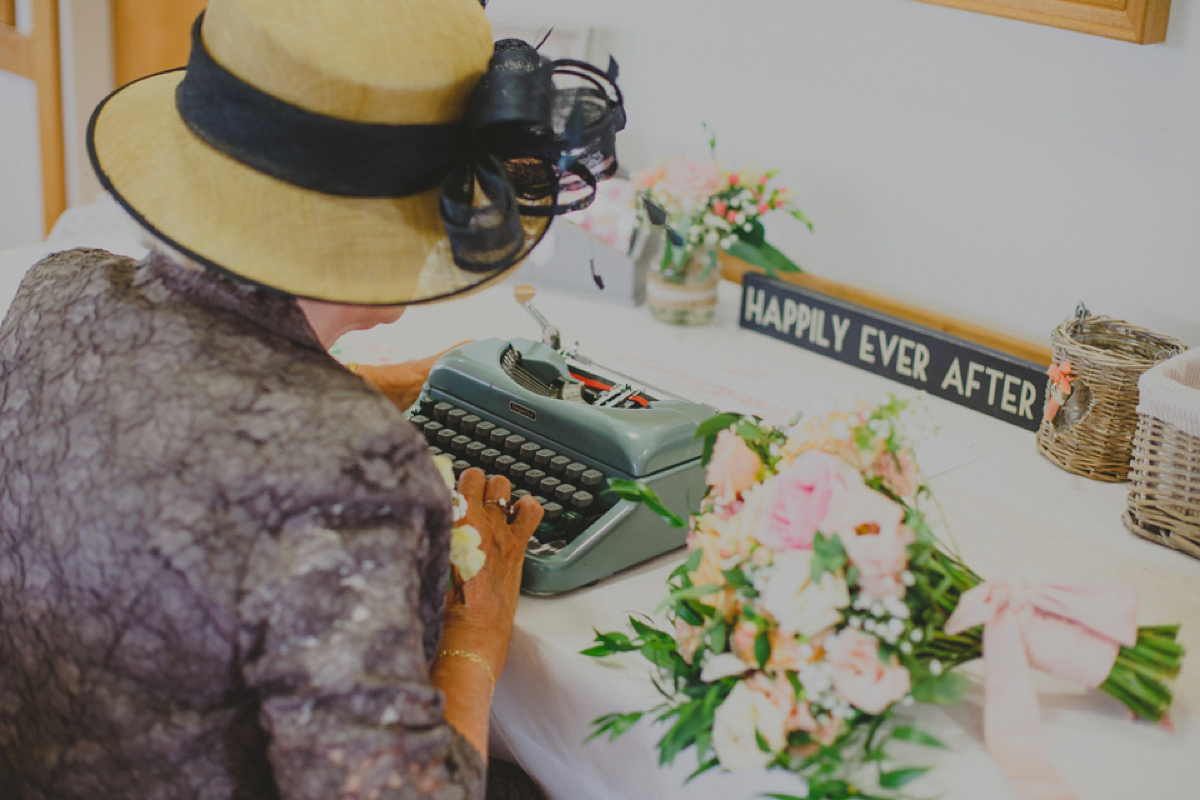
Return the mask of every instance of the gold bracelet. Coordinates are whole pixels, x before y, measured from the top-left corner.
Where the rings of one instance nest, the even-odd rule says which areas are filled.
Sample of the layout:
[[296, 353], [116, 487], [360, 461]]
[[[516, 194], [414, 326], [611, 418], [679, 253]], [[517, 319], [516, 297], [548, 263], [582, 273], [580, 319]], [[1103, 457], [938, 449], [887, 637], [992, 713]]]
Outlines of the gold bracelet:
[[490, 681], [490, 692], [489, 696], [493, 696], [495, 691], [496, 681], [495, 675], [490, 665], [481, 657], [475, 653], [469, 651], [458, 649], [452, 650], [443, 650], [438, 655], [439, 658], [456, 656], [466, 658], [482, 667], [486, 672]]
[[359, 375], [359, 364], [354, 362], [347, 362], [342, 365], [348, 370], [348, 371], [357, 376]]

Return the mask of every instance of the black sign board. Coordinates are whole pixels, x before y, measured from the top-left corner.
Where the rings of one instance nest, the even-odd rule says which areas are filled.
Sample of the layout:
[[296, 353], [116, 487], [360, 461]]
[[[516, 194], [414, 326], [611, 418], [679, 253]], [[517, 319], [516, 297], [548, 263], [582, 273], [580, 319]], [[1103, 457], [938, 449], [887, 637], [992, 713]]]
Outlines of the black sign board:
[[1044, 367], [952, 336], [787, 283], [750, 273], [744, 276], [740, 316], [740, 327], [754, 330], [967, 407], [1030, 431], [1038, 430], [1047, 378]]

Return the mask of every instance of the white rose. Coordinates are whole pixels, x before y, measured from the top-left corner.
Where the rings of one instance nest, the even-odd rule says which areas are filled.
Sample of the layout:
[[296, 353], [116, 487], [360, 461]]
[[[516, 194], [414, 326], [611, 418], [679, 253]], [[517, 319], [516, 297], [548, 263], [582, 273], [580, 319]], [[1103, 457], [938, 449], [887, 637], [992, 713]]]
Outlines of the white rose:
[[[721, 764], [727, 770], [734, 770], [765, 767], [786, 744], [784, 713], [762, 693], [752, 690], [744, 683], [738, 683], [715, 712], [712, 733], [712, 743]], [[767, 744], [770, 751], [764, 751], [759, 747], [757, 733]]]
[[841, 609], [850, 603], [848, 590], [843, 574], [825, 571], [817, 584], [811, 581], [811, 550], [788, 550], [776, 555], [768, 577], [762, 589], [760, 603], [778, 622], [781, 631], [785, 634], [811, 636], [837, 623], [841, 618]]
[[711, 683], [733, 675], [740, 675], [752, 668], [733, 653], [727, 652], [710, 656], [705, 661], [701, 673], [700, 679], [704, 682]]

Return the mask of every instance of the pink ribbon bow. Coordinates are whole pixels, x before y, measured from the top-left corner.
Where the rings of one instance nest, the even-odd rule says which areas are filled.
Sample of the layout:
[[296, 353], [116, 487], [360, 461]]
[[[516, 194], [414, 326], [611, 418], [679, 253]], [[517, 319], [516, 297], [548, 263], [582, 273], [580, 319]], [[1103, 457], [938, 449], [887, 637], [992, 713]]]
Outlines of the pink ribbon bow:
[[963, 593], [944, 630], [953, 635], [980, 624], [984, 625], [983, 652], [986, 669], [984, 731], [989, 752], [1021, 800], [1073, 800], [1077, 798], [1049, 762], [1040, 732], [1038, 702], [1032, 683], [1031, 666], [1090, 688], [1098, 687], [1109, 676], [1121, 645], [1133, 646], [1137, 641], [1136, 594], [1126, 587], [1037, 584], [1018, 579], [988, 581]]

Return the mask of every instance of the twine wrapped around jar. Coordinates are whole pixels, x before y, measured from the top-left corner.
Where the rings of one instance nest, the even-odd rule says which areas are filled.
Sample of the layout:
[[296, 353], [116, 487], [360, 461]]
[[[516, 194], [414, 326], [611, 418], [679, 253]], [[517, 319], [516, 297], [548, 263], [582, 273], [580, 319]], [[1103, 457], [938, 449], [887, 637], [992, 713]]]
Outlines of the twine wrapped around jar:
[[1065, 470], [1097, 480], [1116, 482], [1126, 481], [1137, 424], [1138, 378], [1155, 364], [1187, 349], [1180, 341], [1110, 317], [1091, 315], [1081, 302], [1075, 316], [1060, 323], [1051, 334], [1054, 363], [1046, 392], [1047, 414], [1037, 432], [1038, 451]]

